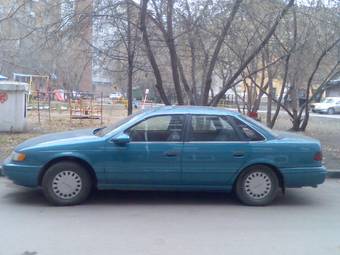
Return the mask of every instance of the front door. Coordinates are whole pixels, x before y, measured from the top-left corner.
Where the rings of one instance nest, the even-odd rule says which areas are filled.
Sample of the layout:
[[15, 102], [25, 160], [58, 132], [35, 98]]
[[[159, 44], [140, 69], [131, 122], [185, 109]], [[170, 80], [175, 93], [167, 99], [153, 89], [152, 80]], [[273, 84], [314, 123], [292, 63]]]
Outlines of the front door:
[[230, 184], [232, 178], [243, 165], [247, 161], [249, 146], [248, 142], [243, 140], [241, 134], [226, 116], [204, 115], [192, 115], [188, 122], [187, 135], [183, 149], [182, 182], [184, 185], [207, 186], [221, 186], [225, 187]]
[[154, 187], [180, 184], [181, 170], [181, 160], [183, 144], [183, 137], [184, 115], [163, 115], [148, 118], [137, 124], [125, 131], [130, 137], [130, 142], [123, 145], [114, 144], [108, 145], [107, 151], [109, 158], [107, 165], [107, 170], [110, 184], [115, 184], [134, 185], [137, 187], [141, 187], [145, 186]]

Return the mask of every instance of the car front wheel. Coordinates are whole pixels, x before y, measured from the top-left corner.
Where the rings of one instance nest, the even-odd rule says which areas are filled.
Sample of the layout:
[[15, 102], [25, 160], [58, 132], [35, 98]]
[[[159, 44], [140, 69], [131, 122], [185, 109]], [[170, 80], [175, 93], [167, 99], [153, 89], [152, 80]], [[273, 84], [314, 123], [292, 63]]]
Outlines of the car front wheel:
[[235, 191], [238, 198], [241, 202], [247, 205], [258, 206], [262, 206], [270, 204], [275, 198], [277, 194], [279, 186], [279, 182], [276, 174], [270, 167], [263, 165], [258, 165], [249, 167], [242, 172], [238, 179], [235, 187]]
[[55, 205], [62, 206], [79, 204], [85, 201], [88, 197], [92, 189], [92, 181], [88, 171], [84, 167], [74, 162], [70, 162], [66, 161], [57, 163], [48, 168], [42, 179], [42, 186], [44, 194], [48, 201]]

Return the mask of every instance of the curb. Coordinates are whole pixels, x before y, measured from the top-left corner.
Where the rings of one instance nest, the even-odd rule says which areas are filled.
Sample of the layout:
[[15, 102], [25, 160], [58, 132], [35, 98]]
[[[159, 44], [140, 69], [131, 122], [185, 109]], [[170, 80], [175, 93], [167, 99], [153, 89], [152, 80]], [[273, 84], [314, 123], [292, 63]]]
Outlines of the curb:
[[335, 169], [337, 170], [333, 169], [335, 170], [327, 170], [327, 177], [330, 178], [340, 178], [340, 169]]

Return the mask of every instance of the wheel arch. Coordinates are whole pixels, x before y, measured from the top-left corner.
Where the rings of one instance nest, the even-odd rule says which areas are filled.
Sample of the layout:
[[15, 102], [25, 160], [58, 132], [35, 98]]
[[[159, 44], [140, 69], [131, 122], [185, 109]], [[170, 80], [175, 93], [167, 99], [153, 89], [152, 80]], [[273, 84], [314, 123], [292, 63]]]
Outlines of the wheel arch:
[[242, 173], [248, 169], [248, 168], [256, 166], [266, 166], [272, 169], [278, 178], [279, 184], [284, 193], [285, 189], [285, 186], [284, 177], [282, 173], [281, 172], [278, 167], [273, 164], [267, 163], [254, 163], [248, 165], [243, 168], [238, 173], [233, 184], [233, 189], [234, 189], [237, 182]]
[[97, 177], [95, 172], [92, 166], [85, 160], [78, 157], [72, 156], [61, 156], [48, 161], [42, 168], [38, 176], [38, 185], [42, 186], [41, 185], [42, 181], [44, 175], [48, 169], [50, 167], [55, 164], [63, 161], [67, 161], [76, 163], [80, 165], [86, 169], [89, 173], [93, 182], [94, 187], [98, 186], [97, 185]]

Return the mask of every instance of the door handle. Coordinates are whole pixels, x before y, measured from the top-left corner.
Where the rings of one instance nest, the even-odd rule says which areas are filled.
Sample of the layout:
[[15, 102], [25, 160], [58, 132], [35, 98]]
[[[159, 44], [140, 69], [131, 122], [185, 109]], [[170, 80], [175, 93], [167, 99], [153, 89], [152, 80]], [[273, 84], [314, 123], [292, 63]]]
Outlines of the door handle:
[[233, 155], [235, 157], [240, 158], [245, 156], [245, 152], [241, 151], [236, 151], [238, 152], [234, 152]]
[[180, 152], [173, 150], [171, 150], [164, 153], [164, 155], [168, 157], [176, 157], [179, 153]]

